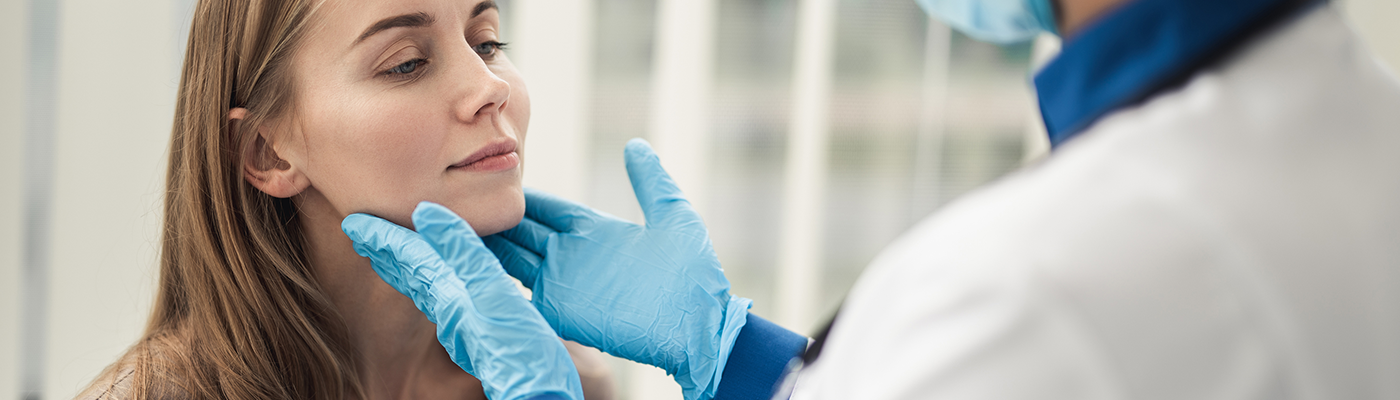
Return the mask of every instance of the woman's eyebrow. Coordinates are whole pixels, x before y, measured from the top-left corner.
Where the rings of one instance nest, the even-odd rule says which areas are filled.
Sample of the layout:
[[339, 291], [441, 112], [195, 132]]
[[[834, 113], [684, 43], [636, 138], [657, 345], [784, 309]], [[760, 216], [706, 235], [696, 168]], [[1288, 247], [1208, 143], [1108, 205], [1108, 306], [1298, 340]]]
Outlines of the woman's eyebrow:
[[472, 19], [488, 10], [493, 9], [498, 9], [497, 4], [492, 0], [487, 0], [477, 4], [473, 9], [471, 15]]
[[[402, 27], [424, 27], [433, 24], [436, 20], [430, 15], [423, 12], [418, 12], [386, 18], [377, 22], [364, 31], [355, 42], [355, 45], [371, 36], [387, 29]], [[481, 4], [476, 7], [481, 9]]]

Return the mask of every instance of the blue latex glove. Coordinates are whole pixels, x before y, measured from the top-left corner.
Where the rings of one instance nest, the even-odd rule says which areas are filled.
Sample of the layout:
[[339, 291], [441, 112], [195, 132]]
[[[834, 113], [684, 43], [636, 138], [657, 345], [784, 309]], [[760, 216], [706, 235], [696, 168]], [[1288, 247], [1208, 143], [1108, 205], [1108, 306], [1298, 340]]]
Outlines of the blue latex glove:
[[533, 291], [533, 304], [562, 337], [599, 349], [616, 356], [662, 368], [681, 385], [686, 400], [712, 399], [735, 339], [745, 323], [750, 300], [729, 295], [729, 284], [714, 252], [703, 222], [661, 165], [648, 143], [635, 138], [626, 146], [625, 160], [633, 188], [647, 221], [644, 227], [542, 192], [526, 189], [526, 218], [514, 229], [484, 239], [510, 273]]
[[486, 248], [471, 227], [451, 211], [437, 204], [422, 202], [411, 216], [418, 233], [382, 219], [364, 214], [352, 214], [343, 221], [342, 229], [352, 240], [357, 253], [372, 260], [373, 269], [386, 282], [406, 296], [436, 325], [438, 338], [454, 362], [481, 381], [488, 397], [494, 400], [548, 398], [583, 399], [578, 373], [565, 347], [541, 316], [521, 294], [492, 253]]

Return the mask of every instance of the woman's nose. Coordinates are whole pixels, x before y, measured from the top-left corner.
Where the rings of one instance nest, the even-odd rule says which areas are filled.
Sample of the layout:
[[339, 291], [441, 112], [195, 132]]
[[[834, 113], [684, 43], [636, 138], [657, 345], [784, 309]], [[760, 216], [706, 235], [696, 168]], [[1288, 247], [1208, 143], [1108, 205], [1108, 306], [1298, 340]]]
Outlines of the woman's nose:
[[455, 108], [458, 119], [464, 123], [473, 124], [484, 119], [493, 118], [499, 114], [509, 99], [510, 93], [510, 84], [491, 71], [484, 61], [472, 54], [474, 60], [470, 60], [462, 82], [463, 88], [463, 94]]

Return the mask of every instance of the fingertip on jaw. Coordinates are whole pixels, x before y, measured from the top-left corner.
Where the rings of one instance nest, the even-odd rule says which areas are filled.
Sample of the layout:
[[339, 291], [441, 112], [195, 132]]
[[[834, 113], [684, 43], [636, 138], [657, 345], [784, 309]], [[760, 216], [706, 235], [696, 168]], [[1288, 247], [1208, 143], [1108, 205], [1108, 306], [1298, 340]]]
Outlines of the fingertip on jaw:
[[440, 212], [445, 210], [445, 208], [439, 204], [429, 201], [422, 201], [417, 204], [413, 213], [414, 217], [418, 217], [417, 216], [422, 213], [435, 212]]
[[415, 226], [415, 230], [421, 234], [429, 232], [440, 233], [454, 229], [455, 226], [459, 225], [467, 231], [474, 235], [475, 233], [474, 229], [451, 210], [439, 204], [426, 201], [419, 203], [412, 216], [413, 222]]
[[358, 242], [360, 241], [361, 233], [360, 229], [368, 225], [366, 219], [371, 217], [362, 213], [354, 213], [343, 219], [341, 225], [342, 231], [354, 241]]

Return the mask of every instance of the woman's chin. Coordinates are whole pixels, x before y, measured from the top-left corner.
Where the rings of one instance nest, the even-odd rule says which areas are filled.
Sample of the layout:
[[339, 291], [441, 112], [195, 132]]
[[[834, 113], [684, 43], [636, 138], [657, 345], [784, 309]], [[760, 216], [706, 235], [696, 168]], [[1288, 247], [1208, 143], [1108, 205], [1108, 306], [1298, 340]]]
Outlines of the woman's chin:
[[510, 215], [500, 215], [492, 216], [489, 221], [477, 222], [468, 221], [479, 236], [487, 236], [508, 230], [519, 224], [523, 217], [523, 207], [520, 212]]
[[512, 228], [519, 224], [524, 215], [525, 205], [523, 194], [520, 190], [516, 190], [492, 196], [488, 199], [444, 205], [468, 222], [478, 235], [486, 236], [501, 232]]

